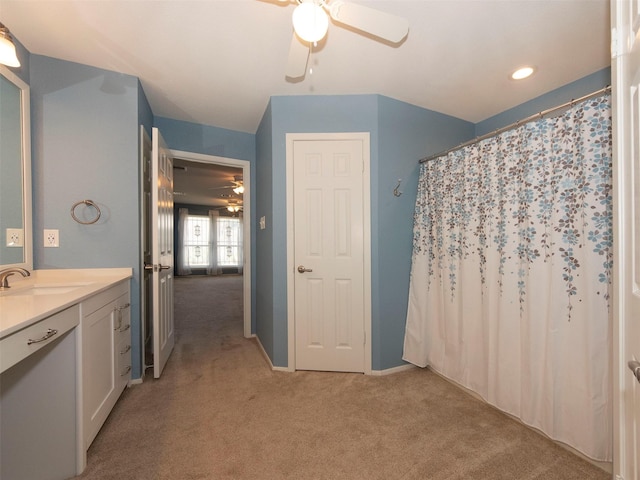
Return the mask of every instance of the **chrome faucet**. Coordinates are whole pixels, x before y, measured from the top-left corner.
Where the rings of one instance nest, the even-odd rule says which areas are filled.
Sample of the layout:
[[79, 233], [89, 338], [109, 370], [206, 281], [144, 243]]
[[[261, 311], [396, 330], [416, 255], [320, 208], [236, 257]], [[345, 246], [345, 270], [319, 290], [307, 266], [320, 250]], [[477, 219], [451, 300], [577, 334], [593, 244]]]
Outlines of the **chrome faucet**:
[[20, 273], [24, 277], [30, 276], [30, 272], [23, 268], [15, 267], [11, 267], [13, 268], [8, 268], [0, 271], [0, 290], [2, 290], [10, 288], [8, 281], [8, 277], [16, 273]]

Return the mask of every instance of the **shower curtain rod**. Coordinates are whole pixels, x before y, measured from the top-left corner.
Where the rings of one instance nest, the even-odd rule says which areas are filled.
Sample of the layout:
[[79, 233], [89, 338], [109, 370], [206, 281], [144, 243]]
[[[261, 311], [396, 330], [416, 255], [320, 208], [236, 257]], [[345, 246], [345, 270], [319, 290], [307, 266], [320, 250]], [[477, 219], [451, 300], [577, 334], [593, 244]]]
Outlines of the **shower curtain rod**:
[[463, 148], [483, 140], [500, 134], [530, 122], [534, 120], [541, 119], [550, 114], [567, 108], [586, 100], [600, 95], [610, 91], [611, 86], [606, 86], [606, 87], [581, 97], [552, 108], [542, 111], [506, 126], [495, 130], [454, 147], [434, 155], [423, 158], [419, 160], [420, 164], [425, 163]]

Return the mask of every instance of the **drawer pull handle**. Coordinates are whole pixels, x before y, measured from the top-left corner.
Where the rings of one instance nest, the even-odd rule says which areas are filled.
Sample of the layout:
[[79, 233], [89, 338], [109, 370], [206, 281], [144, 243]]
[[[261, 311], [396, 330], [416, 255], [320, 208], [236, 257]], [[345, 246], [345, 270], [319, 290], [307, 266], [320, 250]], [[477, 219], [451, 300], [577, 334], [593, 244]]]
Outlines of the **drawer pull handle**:
[[124, 373], [123, 373], [119, 376], [125, 376], [130, 372], [132, 367], [131, 366], [127, 366], [125, 369]]
[[114, 307], [114, 311], [117, 312], [118, 324], [114, 329], [114, 330], [118, 330], [122, 331], [121, 329], [122, 323], [122, 310], [124, 310], [130, 307], [130, 303], [127, 303], [121, 306]]
[[58, 333], [58, 330], [52, 329], [48, 329], [45, 335], [39, 339], [34, 340], [32, 339], [28, 339], [27, 344], [28, 345], [34, 344], [35, 343], [39, 343], [47, 340], [52, 337]]
[[125, 348], [120, 351], [120, 354], [123, 355], [127, 353], [131, 350], [131, 345], [127, 345]]
[[128, 330], [130, 328], [130, 324], [128, 324], [126, 325], [118, 331], [123, 332], [124, 332]]

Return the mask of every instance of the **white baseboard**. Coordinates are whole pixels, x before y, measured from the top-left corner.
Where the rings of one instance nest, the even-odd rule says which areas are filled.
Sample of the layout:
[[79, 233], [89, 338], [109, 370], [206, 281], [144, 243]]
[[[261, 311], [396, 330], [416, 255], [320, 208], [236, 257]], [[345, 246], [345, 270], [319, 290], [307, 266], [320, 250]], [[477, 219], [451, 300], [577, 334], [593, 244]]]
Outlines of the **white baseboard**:
[[382, 370], [372, 370], [371, 373], [372, 376], [383, 376], [392, 374], [416, 368], [414, 364], [407, 364]]
[[288, 372], [293, 371], [286, 367], [277, 367], [273, 365], [269, 356], [261, 343], [260, 339], [254, 334], [252, 334], [250, 338], [254, 338], [262, 354], [266, 360], [271, 370], [276, 371], [281, 371]]

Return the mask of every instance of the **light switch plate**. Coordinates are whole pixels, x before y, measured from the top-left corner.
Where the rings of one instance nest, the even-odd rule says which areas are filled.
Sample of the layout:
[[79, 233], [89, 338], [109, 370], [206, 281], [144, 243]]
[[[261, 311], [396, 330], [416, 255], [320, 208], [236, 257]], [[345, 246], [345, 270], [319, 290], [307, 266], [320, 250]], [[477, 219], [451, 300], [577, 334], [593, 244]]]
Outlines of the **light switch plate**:
[[267, 217], [263, 216], [260, 218], [259, 225], [261, 230], [264, 230], [266, 227], [266, 218]]
[[44, 247], [59, 247], [59, 231], [56, 229], [44, 229]]
[[23, 229], [15, 228], [6, 228], [6, 247], [24, 247], [24, 233]]

